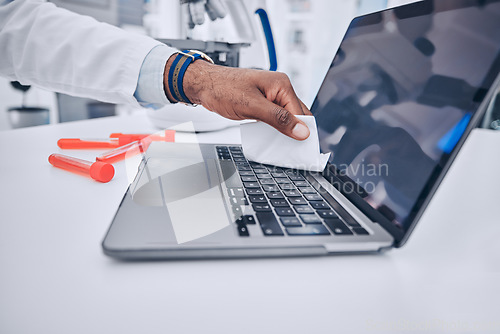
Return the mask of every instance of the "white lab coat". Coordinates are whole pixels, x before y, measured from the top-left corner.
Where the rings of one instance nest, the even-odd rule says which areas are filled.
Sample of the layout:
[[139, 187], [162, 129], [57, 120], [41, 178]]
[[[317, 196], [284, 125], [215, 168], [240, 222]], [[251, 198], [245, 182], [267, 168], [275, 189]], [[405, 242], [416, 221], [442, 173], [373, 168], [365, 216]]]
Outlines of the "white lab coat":
[[0, 6], [0, 75], [19, 82], [70, 95], [91, 98], [106, 102], [139, 105], [133, 95], [135, 91], [142, 62], [151, 49], [160, 43], [151, 38], [127, 32], [113, 26], [98, 22], [92, 18], [76, 14], [49, 3], [33, 0], [17, 0], [6, 5]]

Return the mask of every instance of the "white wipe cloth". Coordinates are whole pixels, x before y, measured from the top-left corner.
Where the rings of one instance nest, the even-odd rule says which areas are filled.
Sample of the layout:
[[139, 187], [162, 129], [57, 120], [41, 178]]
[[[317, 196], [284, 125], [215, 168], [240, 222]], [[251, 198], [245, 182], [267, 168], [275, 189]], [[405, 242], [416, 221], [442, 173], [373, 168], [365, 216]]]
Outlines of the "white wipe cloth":
[[323, 171], [331, 154], [320, 154], [318, 134], [314, 116], [296, 116], [306, 124], [310, 131], [310, 135], [305, 141], [299, 141], [291, 138], [283, 134], [264, 122], [253, 122], [240, 125], [243, 151], [247, 159], [260, 163], [273, 165], [290, 168], [314, 171]]

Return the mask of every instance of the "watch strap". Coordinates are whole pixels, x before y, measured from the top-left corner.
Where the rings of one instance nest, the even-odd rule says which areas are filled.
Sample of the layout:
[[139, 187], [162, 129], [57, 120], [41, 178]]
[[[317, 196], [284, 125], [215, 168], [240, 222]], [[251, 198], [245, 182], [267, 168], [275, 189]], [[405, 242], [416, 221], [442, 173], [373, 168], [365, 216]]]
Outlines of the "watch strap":
[[178, 53], [175, 58], [170, 68], [168, 78], [168, 84], [170, 92], [173, 98], [178, 102], [182, 102], [188, 104], [193, 104], [187, 97], [184, 91], [183, 86], [183, 81], [185, 73], [189, 65], [195, 61], [199, 59], [205, 59], [210, 62], [212, 60], [202, 53], [198, 51], [192, 50], [185, 50]]

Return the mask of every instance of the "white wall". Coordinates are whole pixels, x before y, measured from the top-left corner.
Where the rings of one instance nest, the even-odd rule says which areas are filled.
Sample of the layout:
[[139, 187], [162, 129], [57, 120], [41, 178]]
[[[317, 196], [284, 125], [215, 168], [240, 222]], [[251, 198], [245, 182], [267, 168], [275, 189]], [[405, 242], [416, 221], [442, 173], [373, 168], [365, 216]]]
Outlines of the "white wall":
[[[290, 78], [298, 96], [303, 100], [306, 105], [310, 106], [338, 47], [351, 19], [357, 14], [358, 0], [317, 0], [303, 1], [309, 3], [309, 10], [297, 11], [297, 5], [302, 1], [276, 0], [267, 1], [270, 19], [276, 43], [278, 60], [278, 70], [287, 73]], [[298, 30], [303, 31], [303, 47], [293, 47], [293, 33]]]
[[421, 0], [388, 0], [388, 7], [394, 7], [402, 5], [409, 3], [420, 1]]

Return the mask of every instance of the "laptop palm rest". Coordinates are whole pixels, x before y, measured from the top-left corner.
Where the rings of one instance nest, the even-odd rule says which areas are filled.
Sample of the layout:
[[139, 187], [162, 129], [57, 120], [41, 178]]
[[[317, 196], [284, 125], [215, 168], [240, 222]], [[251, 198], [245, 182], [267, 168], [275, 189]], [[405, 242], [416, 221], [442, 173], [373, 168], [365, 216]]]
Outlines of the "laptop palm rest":
[[[234, 236], [234, 232], [229, 228], [230, 224], [220, 186], [220, 179], [218, 175], [216, 162], [213, 158], [204, 160], [184, 158], [180, 159], [172, 158], [149, 158], [130, 187], [124, 201], [128, 201], [121, 212], [129, 207], [133, 209], [116, 217], [115, 221], [121, 220], [120, 224], [125, 232], [121, 234], [121, 244], [127, 244], [127, 239], [139, 244], [155, 246], [160, 244], [173, 245], [214, 242], [228, 236]], [[155, 235], [150, 235], [153, 230]]]

